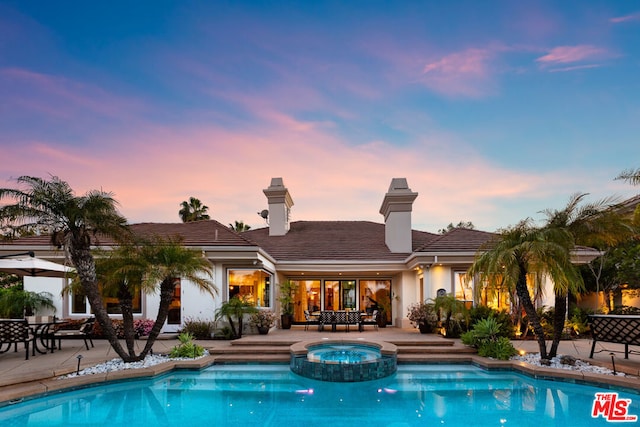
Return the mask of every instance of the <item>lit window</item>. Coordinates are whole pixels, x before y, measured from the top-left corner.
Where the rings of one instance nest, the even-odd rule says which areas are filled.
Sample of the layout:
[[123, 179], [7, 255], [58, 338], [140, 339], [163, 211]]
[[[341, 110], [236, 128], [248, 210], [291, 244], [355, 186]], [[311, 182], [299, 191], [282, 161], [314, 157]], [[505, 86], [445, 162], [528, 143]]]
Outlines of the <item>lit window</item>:
[[258, 307], [271, 307], [271, 299], [270, 295], [271, 291], [271, 275], [264, 271], [260, 270], [238, 270], [228, 270], [228, 294], [230, 299], [236, 296], [249, 302]]

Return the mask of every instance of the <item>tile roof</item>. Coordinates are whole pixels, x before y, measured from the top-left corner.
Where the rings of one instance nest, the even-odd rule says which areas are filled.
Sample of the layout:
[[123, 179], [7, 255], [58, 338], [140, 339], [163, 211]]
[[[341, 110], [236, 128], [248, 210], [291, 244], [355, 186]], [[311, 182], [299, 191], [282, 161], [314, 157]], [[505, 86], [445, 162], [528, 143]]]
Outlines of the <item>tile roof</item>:
[[[146, 237], [159, 236], [178, 236], [182, 238], [185, 246], [254, 246], [254, 244], [228, 227], [214, 220], [205, 220], [185, 223], [141, 223], [128, 225], [135, 235]], [[50, 246], [50, 235], [41, 235], [39, 236], [28, 236], [4, 243], [2, 244], [21, 246], [27, 245], [40, 246]], [[114, 243], [113, 239], [98, 236], [97, 243], [101, 245], [110, 245]]]
[[475, 252], [485, 243], [498, 236], [494, 233], [477, 230], [461, 228], [456, 228], [446, 233], [438, 236], [415, 250], [415, 252]]
[[[255, 242], [278, 261], [346, 260], [377, 261], [402, 261], [407, 257], [408, 253], [392, 253], [385, 244], [385, 225], [366, 221], [298, 221], [290, 223], [290, 229], [285, 236], [269, 236], [269, 227], [242, 232], [242, 235]], [[414, 230], [412, 233], [414, 248], [425, 244], [438, 235]]]

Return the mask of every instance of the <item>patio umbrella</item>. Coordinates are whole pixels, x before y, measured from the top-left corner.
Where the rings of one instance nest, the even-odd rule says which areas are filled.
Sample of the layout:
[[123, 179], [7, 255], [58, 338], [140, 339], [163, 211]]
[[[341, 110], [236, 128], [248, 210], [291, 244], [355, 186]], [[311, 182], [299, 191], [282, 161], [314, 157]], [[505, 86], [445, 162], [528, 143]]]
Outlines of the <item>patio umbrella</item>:
[[69, 274], [75, 271], [73, 268], [38, 258], [34, 257], [24, 257], [22, 258], [8, 258], [0, 259], [0, 272], [14, 274], [20, 276], [43, 277], [48, 277], [61, 278], [68, 277]]

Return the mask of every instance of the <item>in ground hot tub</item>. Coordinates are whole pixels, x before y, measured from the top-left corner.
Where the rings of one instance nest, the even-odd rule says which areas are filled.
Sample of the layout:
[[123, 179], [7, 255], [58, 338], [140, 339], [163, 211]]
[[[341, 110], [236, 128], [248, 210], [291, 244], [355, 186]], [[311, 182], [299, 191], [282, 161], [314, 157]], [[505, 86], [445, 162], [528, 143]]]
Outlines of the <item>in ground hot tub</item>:
[[353, 382], [374, 380], [388, 376], [396, 372], [397, 366], [397, 349], [395, 345], [383, 342], [347, 341], [341, 340], [328, 340], [324, 341], [310, 341], [298, 343], [291, 346], [291, 358], [290, 365], [292, 372], [305, 377], [323, 381], [342, 382]]

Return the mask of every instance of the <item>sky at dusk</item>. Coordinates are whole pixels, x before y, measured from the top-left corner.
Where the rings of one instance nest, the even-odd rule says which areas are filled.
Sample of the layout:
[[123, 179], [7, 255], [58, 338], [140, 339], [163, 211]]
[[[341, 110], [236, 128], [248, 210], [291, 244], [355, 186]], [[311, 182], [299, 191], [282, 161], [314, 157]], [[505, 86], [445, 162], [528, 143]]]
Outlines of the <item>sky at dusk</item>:
[[562, 208], [573, 193], [586, 192], [591, 202], [612, 195], [625, 199], [638, 193], [640, 188], [613, 179], [624, 170], [640, 168], [640, 3], [632, 1], [254, 1], [0, 1], [0, 187], [15, 187], [17, 176], [60, 176], [80, 194], [95, 188], [113, 192], [129, 222], [179, 222], [180, 203], [193, 195], [208, 206], [211, 217], [227, 224], [239, 219], [255, 228], [265, 225], [257, 213], [268, 206], [264, 193], [272, 177], [282, 177], [294, 200], [291, 220], [385, 220], [378, 211], [392, 178], [404, 176], [418, 197], [413, 206], [413, 228], [434, 232], [452, 222], [471, 221], [480, 230], [493, 231], [527, 218], [542, 219], [541, 210]]

